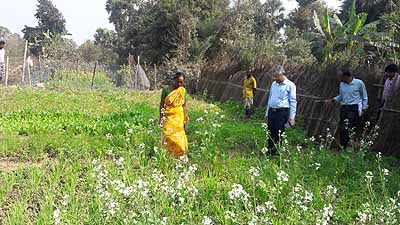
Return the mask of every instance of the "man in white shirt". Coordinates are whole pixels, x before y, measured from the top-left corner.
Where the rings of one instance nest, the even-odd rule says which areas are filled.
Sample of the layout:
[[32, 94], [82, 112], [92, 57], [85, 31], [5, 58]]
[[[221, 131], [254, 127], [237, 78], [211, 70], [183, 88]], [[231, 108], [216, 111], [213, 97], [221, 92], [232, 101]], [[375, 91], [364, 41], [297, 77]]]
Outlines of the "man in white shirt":
[[2, 80], [5, 75], [5, 48], [4, 50], [5, 45], [5, 41], [1, 40], [0, 41], [0, 81]]

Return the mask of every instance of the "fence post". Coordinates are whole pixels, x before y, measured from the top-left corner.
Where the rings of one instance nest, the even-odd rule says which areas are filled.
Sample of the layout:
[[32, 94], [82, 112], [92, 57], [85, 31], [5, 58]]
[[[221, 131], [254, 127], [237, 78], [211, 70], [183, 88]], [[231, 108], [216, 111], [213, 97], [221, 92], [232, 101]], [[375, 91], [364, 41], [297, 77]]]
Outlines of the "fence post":
[[91, 86], [91, 89], [93, 89], [94, 81], [96, 73], [97, 66], [98, 62], [96, 60], [95, 64], [93, 74]]
[[138, 79], [139, 75], [138, 73], [139, 73], [140, 60], [140, 56], [138, 56], [137, 59], [137, 64], [135, 76], [135, 87], [136, 85], [135, 89], [139, 89], [139, 83]]
[[6, 62], [6, 66], [5, 81], [5, 86], [7, 87], [8, 86], [8, 82], [9, 70], [9, 57], [7, 56]]
[[29, 62], [27, 66], [28, 72], [28, 81], [30, 86], [32, 86], [32, 83], [31, 74]]
[[26, 40], [25, 43], [24, 58], [23, 64], [22, 79], [22, 83], [26, 82], [25, 81], [25, 72], [26, 62], [27, 52], [28, 44], [28, 40]]

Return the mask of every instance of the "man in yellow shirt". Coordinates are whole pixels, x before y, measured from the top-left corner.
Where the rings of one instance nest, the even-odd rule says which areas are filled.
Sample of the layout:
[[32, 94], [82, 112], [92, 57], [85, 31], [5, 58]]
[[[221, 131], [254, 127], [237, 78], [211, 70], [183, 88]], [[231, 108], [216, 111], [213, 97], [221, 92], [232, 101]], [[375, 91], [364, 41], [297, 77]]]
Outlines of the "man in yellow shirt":
[[248, 71], [244, 80], [243, 93], [244, 102], [245, 110], [245, 115], [246, 119], [250, 118], [252, 113], [253, 113], [253, 108], [255, 92], [257, 86], [256, 81], [256, 80], [252, 75], [251, 71]]

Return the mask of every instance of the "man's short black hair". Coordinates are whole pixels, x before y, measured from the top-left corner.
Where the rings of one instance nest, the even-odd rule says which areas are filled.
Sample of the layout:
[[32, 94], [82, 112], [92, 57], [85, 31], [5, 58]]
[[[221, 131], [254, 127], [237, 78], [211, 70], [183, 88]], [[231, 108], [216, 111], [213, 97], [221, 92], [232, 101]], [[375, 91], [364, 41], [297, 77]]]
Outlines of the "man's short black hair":
[[350, 69], [346, 67], [342, 68], [341, 67], [342, 76], [351, 77], [352, 77], [352, 74]]
[[397, 73], [399, 70], [398, 66], [395, 64], [391, 64], [387, 66], [386, 65], [385, 72], [392, 73]]

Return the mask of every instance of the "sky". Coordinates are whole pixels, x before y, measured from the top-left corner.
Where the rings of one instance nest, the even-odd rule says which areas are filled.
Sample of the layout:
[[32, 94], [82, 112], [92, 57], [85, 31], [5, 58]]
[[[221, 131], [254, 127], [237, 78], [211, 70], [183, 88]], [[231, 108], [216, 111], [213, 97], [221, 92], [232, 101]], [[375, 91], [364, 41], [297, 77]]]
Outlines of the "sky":
[[[65, 17], [67, 30], [72, 34], [72, 38], [80, 45], [87, 40], [92, 40], [95, 32], [98, 27], [113, 29], [113, 25], [108, 22], [108, 15], [105, 9], [106, 0], [52, 0], [53, 4], [58, 8]], [[36, 12], [37, 0], [2, 0], [3, 2], [0, 9], [0, 26], [4, 26], [11, 30], [10, 32], [22, 34], [21, 30], [23, 29], [25, 25], [32, 26], [37, 26], [37, 19], [33, 16]], [[289, 12], [297, 6], [296, 0], [282, 0], [287, 13]], [[331, 8], [337, 8], [340, 4], [338, 0], [324, 0]]]

